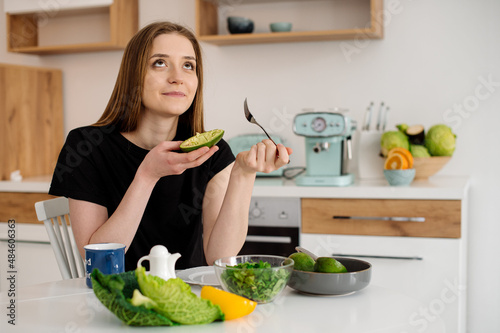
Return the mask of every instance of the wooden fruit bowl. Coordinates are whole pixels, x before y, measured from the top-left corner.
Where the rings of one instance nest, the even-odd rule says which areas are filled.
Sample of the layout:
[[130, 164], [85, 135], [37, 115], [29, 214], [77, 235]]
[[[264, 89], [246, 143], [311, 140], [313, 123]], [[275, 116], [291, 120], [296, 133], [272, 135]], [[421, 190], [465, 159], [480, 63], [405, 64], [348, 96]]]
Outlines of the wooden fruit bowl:
[[414, 158], [414, 167], [416, 171], [414, 179], [426, 179], [435, 174], [440, 170], [441, 170], [444, 165], [446, 165], [451, 158], [451, 156], [435, 156], [429, 157]]

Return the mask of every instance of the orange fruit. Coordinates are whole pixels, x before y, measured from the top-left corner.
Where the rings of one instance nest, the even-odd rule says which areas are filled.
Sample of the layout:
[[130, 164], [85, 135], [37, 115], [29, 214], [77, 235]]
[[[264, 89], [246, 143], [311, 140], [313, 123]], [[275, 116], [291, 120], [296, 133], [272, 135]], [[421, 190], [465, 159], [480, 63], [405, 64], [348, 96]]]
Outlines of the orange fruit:
[[388, 153], [388, 157], [389, 157], [394, 154], [399, 154], [401, 155], [407, 160], [408, 164], [407, 168], [413, 168], [414, 160], [412, 155], [410, 151], [404, 148], [400, 147], [398, 147], [391, 149]]
[[389, 170], [402, 169], [408, 169], [408, 160], [401, 154], [393, 154], [389, 156], [388, 156], [385, 162], [384, 167], [384, 168]]

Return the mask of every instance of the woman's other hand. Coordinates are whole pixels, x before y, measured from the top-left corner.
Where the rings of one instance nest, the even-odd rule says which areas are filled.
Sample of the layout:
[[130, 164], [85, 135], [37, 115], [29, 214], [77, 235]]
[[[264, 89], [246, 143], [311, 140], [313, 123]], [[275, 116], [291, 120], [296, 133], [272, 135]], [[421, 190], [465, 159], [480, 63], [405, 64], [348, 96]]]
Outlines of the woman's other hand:
[[288, 163], [292, 149], [288, 148], [281, 144], [275, 145], [271, 140], [266, 139], [251, 147], [249, 151], [244, 151], [238, 154], [232, 168], [228, 167], [213, 177], [208, 184], [203, 201], [203, 237], [205, 254], [207, 262], [210, 266], [218, 258], [235, 255], [241, 250], [246, 238], [248, 227], [248, 215], [255, 179], [257, 172], [269, 173], [282, 167]]
[[159, 144], [148, 153], [139, 168], [138, 173], [140, 173], [146, 177], [156, 182], [162, 177], [172, 175], [177, 175], [181, 174], [187, 169], [196, 167], [202, 164], [207, 160], [219, 149], [217, 145], [210, 148], [206, 147], [202, 147], [193, 151], [186, 153], [180, 151], [180, 145], [183, 141], [164, 141]]
[[254, 173], [258, 172], [269, 173], [278, 169], [289, 163], [289, 156], [293, 153], [292, 149], [281, 144], [275, 145], [271, 140], [266, 139], [252, 146], [250, 150], [239, 153], [236, 158], [236, 164], [244, 171], [248, 173]]

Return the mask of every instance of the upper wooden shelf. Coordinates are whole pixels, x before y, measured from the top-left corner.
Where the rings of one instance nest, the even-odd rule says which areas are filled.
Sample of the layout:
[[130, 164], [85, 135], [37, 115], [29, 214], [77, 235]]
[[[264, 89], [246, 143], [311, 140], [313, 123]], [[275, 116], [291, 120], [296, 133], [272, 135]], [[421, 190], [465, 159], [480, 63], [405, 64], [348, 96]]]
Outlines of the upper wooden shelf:
[[382, 38], [377, 32], [372, 29], [348, 29], [344, 30], [307, 31], [299, 32], [286, 32], [264, 33], [239, 34], [233, 35], [218, 35], [200, 36], [199, 40], [217, 45], [255, 44], [264, 43], [300, 42], [311, 41], [340, 40], [346, 40], [359, 38], [364, 39], [374, 38], [372, 39]]
[[[383, 24], [382, 20], [383, 0], [369, 0], [370, 20], [370, 24], [365, 28], [358, 28], [333, 30], [280, 32], [266, 33], [230, 34], [219, 34], [218, 28], [219, 22], [219, 10], [217, 1], [196, 0], [196, 32], [199, 40], [205, 42], [217, 45], [229, 45], [248, 44], [271, 43], [296, 42], [315, 41], [338, 40], [369, 39], [379, 39], [383, 38]], [[279, 0], [271, 0], [270, 2], [284, 2]], [[254, 4], [260, 2], [245, 0]]]
[[87, 43], [67, 45], [46, 46], [21, 47], [14, 49], [8, 51], [28, 54], [41, 55], [68, 54], [75, 53], [90, 52], [105, 51], [120, 50], [124, 48], [124, 46], [116, 45], [110, 42], [100, 42], [96, 43]]
[[109, 34], [109, 40], [105, 41], [88, 42], [80, 43], [69, 43], [62, 45], [40, 45], [39, 40], [40, 24], [44, 24], [41, 18], [43, 14], [38, 12], [7, 13], [7, 50], [10, 52], [43, 55], [118, 50], [124, 49], [130, 39], [138, 31], [138, 0], [114, 0], [112, 4], [105, 6], [97, 6], [93, 8], [86, 7], [81, 9], [62, 10], [48, 15], [45, 22], [50, 22], [51, 19], [81, 15], [91, 15], [97, 13], [103, 14], [107, 17], [109, 29], [106, 33]]

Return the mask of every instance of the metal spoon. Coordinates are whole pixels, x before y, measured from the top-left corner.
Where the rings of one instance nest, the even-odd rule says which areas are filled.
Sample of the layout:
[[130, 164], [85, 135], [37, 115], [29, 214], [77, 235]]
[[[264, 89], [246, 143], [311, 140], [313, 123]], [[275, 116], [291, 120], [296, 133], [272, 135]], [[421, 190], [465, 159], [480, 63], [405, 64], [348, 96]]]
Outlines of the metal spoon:
[[[277, 146], [277, 145], [275, 142], [261, 125], [256, 121], [254, 117], [251, 113], [248, 108], [247, 102], [247, 98], [245, 98], [244, 105], [244, 111], [246, 119], [251, 123], [258, 125], [264, 132], [269, 139]], [[277, 151], [277, 157], [278, 155], [278, 149]], [[290, 163], [290, 160], [288, 160], [288, 163]]]
[[318, 256], [306, 249], [299, 246], [298, 246], [294, 248], [296, 249], [296, 251], [304, 253], [310, 256], [312, 259], [316, 261], [318, 258]]

